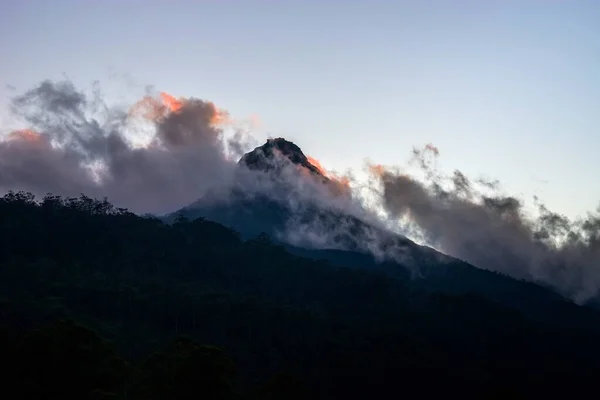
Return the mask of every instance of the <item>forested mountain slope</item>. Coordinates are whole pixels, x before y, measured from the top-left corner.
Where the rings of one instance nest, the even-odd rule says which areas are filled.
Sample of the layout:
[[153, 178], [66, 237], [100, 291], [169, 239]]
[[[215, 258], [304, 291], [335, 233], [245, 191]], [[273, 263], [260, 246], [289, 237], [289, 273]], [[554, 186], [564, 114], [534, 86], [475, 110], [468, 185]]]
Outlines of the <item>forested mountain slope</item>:
[[[329, 399], [452, 394], [489, 397], [558, 395], [593, 388], [600, 362], [598, 313], [545, 294], [540, 298], [534, 285], [516, 301], [524, 303], [547, 296], [553, 300], [524, 312], [463, 289], [453, 294], [446, 280], [444, 293], [437, 292], [431, 280], [428, 287], [355, 265], [350, 268], [293, 254], [263, 235], [247, 241], [230, 228], [201, 219], [179, 219], [171, 225], [152, 218], [143, 218], [91, 198], [67, 199], [49, 196], [36, 203], [30, 195], [11, 193], [0, 200], [0, 321], [4, 370], [9, 371], [7, 391], [14, 389], [33, 399], [54, 394], [67, 398], [316, 398]], [[332, 256], [343, 266], [345, 253]], [[64, 319], [77, 320], [77, 324], [56, 322]]]
[[[334, 265], [382, 273], [390, 277], [410, 281], [411, 287], [455, 295], [475, 293], [493, 302], [514, 308], [535, 319], [559, 321], [567, 326], [589, 325], [587, 317], [578, 317], [587, 312], [565, 303], [564, 298], [552, 290], [487, 270], [485, 265], [474, 266], [428, 247], [419, 245], [407, 238], [341, 208], [329, 207], [340, 197], [339, 182], [331, 179], [310, 161], [298, 146], [282, 138], [272, 139], [241, 157], [237, 167], [260, 173], [256, 177], [266, 178], [269, 184], [256, 190], [246, 182], [240, 186], [235, 186], [224, 195], [204, 198], [164, 218], [165, 222], [172, 222], [179, 216], [194, 219], [200, 217], [220, 223], [237, 231], [247, 240], [263, 232], [291, 253], [316, 260], [325, 260]], [[290, 236], [301, 236], [294, 231], [305, 229], [305, 236], [333, 233], [329, 242], [315, 245], [309, 242], [297, 243], [289, 240]], [[318, 192], [321, 186], [333, 190], [330, 196], [303, 193], [307, 191]], [[304, 185], [298, 190], [297, 182], [305, 180], [317, 182], [316, 186]], [[383, 259], [375, 257], [374, 253], [386, 255]]]

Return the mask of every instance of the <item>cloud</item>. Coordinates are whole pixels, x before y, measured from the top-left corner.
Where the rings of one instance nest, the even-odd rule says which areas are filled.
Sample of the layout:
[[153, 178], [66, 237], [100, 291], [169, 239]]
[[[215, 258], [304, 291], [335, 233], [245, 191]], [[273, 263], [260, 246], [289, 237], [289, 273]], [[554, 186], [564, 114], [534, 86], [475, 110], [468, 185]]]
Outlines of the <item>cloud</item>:
[[525, 210], [521, 201], [517, 198], [500, 194], [498, 182], [482, 180], [471, 182], [461, 171], [455, 171], [451, 177], [442, 177], [426, 159], [439, 156], [439, 150], [427, 148], [413, 151], [418, 163], [428, 177], [424, 180], [419, 180], [409, 174], [379, 166], [370, 169], [378, 184], [381, 203], [391, 219], [407, 221], [407, 225], [414, 236], [419, 235], [427, 243], [446, 253], [462, 259], [478, 267], [501, 272], [512, 276], [552, 286], [561, 293], [579, 302], [583, 302], [597, 295], [600, 285], [600, 209], [595, 213], [589, 213], [586, 218], [574, 221], [549, 210], [537, 201], [538, 216], [529, 215]]
[[[243, 193], [246, 198], [265, 196], [287, 207], [293, 215], [317, 216], [312, 210], [324, 210], [339, 216], [348, 215], [369, 219], [369, 213], [351, 194], [349, 176], [339, 177], [320, 166], [313, 168], [328, 179], [318, 179], [305, 168], [300, 167], [284, 155], [277, 153], [267, 160], [280, 172], [276, 174], [237, 167], [237, 159], [258, 143], [225, 112], [206, 100], [177, 98], [166, 93], [150, 93], [129, 107], [116, 108], [106, 105], [96, 83], [90, 95], [76, 89], [70, 81], [57, 82], [45, 81], [36, 87], [12, 99], [11, 108], [14, 116], [19, 118], [28, 129], [11, 132], [0, 141], [0, 191], [25, 190], [40, 196], [50, 193], [66, 196], [78, 196], [82, 193], [97, 198], [106, 197], [117, 206], [126, 207], [135, 212], [162, 214], [172, 212], [192, 203], [203, 204], [234, 200], [233, 193]], [[343, 235], [335, 235], [335, 239], [321, 244], [314, 238], [321, 220], [305, 218], [301, 221], [292, 218], [280, 236], [299, 239], [298, 232], [306, 232], [304, 243], [334, 247]], [[143, 127], [150, 128], [145, 138], [136, 137], [137, 129]], [[233, 128], [233, 135], [224, 134], [224, 127]], [[337, 230], [343, 229], [344, 224], [334, 224]], [[333, 232], [330, 228], [326, 233], [331, 236]]]
[[[363, 186], [350, 175], [340, 177], [328, 171], [314, 158], [305, 158], [312, 166], [300, 167], [278, 151], [269, 160], [279, 173], [275, 174], [238, 167], [237, 160], [257, 143], [255, 139], [226, 112], [209, 101], [177, 98], [165, 93], [149, 93], [131, 107], [110, 107], [104, 102], [97, 83], [89, 94], [77, 90], [70, 81], [46, 82], [12, 99], [11, 110], [26, 128], [9, 132], [0, 140], [0, 192], [23, 190], [41, 196], [50, 193], [66, 196], [77, 196], [82, 193], [92, 197], [107, 198], [116, 205], [140, 213], [165, 214], [190, 204], [235, 201], [234, 193], [242, 193], [247, 198], [270, 198], [290, 210], [292, 216], [279, 233], [281, 239], [306, 247], [350, 249], [371, 253], [380, 260], [396, 260], [411, 268], [413, 245], [389, 232], [394, 229], [476, 266], [551, 286], [564, 295], [581, 302], [597, 295], [600, 284], [600, 210], [576, 221], [552, 212], [536, 199], [538, 216], [528, 214], [519, 199], [501, 194], [499, 182], [491, 179], [472, 180], [460, 171], [444, 177], [436, 168], [440, 150], [431, 144], [413, 149], [411, 163], [424, 172], [424, 179], [408, 174], [398, 167], [369, 166], [372, 180]], [[140, 137], [141, 128], [148, 128], [145, 136]], [[436, 261], [443, 262], [445, 257], [438, 255]], [[227, 136], [226, 128], [234, 132]]]
[[225, 157], [223, 131], [219, 124], [224, 114], [211, 103], [196, 99], [180, 101], [167, 94], [145, 98], [147, 105], [153, 106], [155, 113], [149, 121], [153, 133], [150, 141], [143, 148], [132, 145], [129, 132], [134, 128], [135, 121], [130, 110], [111, 108], [105, 105], [97, 90], [90, 96], [76, 89], [70, 81], [57, 82], [45, 81], [38, 86], [12, 99], [11, 111], [29, 127], [28, 131], [12, 132], [0, 142], [0, 190], [26, 190], [40, 196], [49, 192], [69, 196], [77, 196], [81, 193], [99, 197], [107, 197], [117, 205], [127, 207], [137, 212], [163, 213], [188, 204], [213, 187], [225, 184], [232, 178], [234, 164]]

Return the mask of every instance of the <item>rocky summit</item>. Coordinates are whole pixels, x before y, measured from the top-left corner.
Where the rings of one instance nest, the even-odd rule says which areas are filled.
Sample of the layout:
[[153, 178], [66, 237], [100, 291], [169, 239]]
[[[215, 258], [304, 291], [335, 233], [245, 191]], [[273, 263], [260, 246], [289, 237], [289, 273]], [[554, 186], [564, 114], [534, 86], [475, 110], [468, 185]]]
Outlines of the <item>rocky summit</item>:
[[283, 138], [275, 138], [273, 139], [268, 139], [266, 143], [258, 147], [246, 154], [239, 160], [239, 164], [243, 165], [252, 170], [272, 171], [277, 169], [281, 164], [277, 162], [278, 158], [283, 157], [287, 158], [291, 163], [305, 168], [312, 173], [324, 177], [320, 170], [310, 162], [306, 156], [296, 144]]

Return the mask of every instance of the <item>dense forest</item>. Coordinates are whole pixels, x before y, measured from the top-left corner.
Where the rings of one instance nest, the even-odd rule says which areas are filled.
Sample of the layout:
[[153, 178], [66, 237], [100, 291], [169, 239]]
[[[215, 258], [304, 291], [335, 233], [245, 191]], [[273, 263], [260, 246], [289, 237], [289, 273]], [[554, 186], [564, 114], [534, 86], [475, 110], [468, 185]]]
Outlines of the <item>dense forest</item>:
[[[192, 220], [181, 217], [171, 224], [113, 207], [106, 199], [46, 197], [37, 201], [30, 193], [9, 193], [0, 199], [0, 354], [7, 398], [116, 399], [298, 399], [395, 398], [440, 395], [507, 397], [574, 395], [593, 389], [600, 363], [600, 326], [594, 323], [569, 326], [550, 318], [540, 319], [476, 294], [439, 293], [375, 271], [347, 268], [292, 254], [265, 235], [245, 241], [233, 230], [201, 218]], [[591, 321], [598, 319], [596, 311], [589, 310]]]

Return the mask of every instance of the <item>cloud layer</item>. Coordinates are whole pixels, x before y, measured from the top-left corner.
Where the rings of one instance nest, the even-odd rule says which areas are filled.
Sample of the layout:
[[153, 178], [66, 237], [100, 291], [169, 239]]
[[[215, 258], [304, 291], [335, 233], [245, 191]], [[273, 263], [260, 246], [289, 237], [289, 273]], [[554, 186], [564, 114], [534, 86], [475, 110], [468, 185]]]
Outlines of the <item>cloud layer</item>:
[[576, 221], [572, 221], [561, 215], [550, 211], [538, 201], [538, 215], [534, 217], [526, 212], [521, 201], [513, 197], [498, 194], [496, 182], [471, 182], [461, 171], [455, 171], [451, 177], [440, 176], [430, 164], [439, 154], [437, 149], [431, 146], [414, 152], [415, 160], [424, 171], [427, 178], [420, 181], [395, 169], [372, 165], [371, 170], [379, 185], [379, 192], [382, 204], [392, 219], [406, 221], [406, 229], [415, 236], [421, 236], [424, 241], [446, 253], [462, 259], [481, 268], [502, 272], [514, 277], [551, 285], [564, 295], [581, 303], [597, 295], [600, 287], [600, 210]]
[[90, 97], [79, 91], [69, 82], [46, 82], [12, 100], [12, 111], [31, 128], [27, 130], [12, 132], [0, 142], [0, 191], [25, 190], [40, 196], [49, 192], [69, 196], [77, 196], [81, 193], [98, 197], [107, 197], [117, 204], [141, 213], [163, 213], [187, 204], [201, 196], [208, 188], [224, 184], [232, 177], [233, 165], [224, 155], [223, 133], [218, 124], [219, 116], [217, 108], [211, 103], [192, 98], [180, 104], [145, 100], [141, 105], [153, 130], [153, 137], [145, 147], [132, 146], [128, 133], [136, 120], [134, 111], [139, 110], [140, 104], [131, 110], [109, 108], [97, 95]]
[[[382, 218], [368, 205], [355, 180], [329, 175], [335, 185], [326, 185], [284, 157], [274, 157], [280, 173], [276, 175], [236, 167], [236, 160], [257, 143], [242, 129], [227, 137], [223, 128], [235, 125], [229, 115], [208, 101], [196, 99], [178, 99], [165, 93], [147, 96], [127, 109], [108, 107], [97, 92], [86, 94], [76, 89], [72, 83], [46, 81], [12, 100], [11, 106], [14, 116], [23, 122], [27, 129], [5, 133], [0, 142], [0, 193], [22, 190], [41, 196], [50, 193], [66, 196], [77, 196], [82, 193], [92, 197], [107, 198], [116, 205], [140, 213], [167, 213], [188, 205], [200, 198], [210, 201], [227, 201], [232, 191], [244, 192], [247, 196], [265, 195], [284, 204], [299, 216], [290, 220], [283, 236], [292, 243], [323, 248], [347, 248], [354, 231], [361, 230], [361, 239], [352, 245], [382, 258], [392, 258], [410, 264], [402, 246], [380, 233], [390, 226], [401, 226], [404, 233], [479, 267], [546, 284], [580, 303], [598, 295], [600, 284], [600, 213], [596, 212], [572, 222], [538, 203], [538, 216], [528, 215], [519, 199], [499, 194], [497, 182], [471, 180], [458, 170], [450, 177], [440, 175], [434, 166], [440, 151], [433, 144], [413, 151], [414, 160], [425, 174], [423, 180], [402, 172], [399, 168], [371, 165], [370, 195], [375, 195], [375, 206], [385, 209], [386, 217]], [[150, 129], [150, 134], [142, 144], [136, 142], [132, 132], [142, 124]], [[326, 210], [341, 218], [333, 224], [313, 209]], [[326, 176], [327, 172], [315, 159], [308, 161]], [[372, 228], [357, 228], [356, 219], [367, 222]]]

